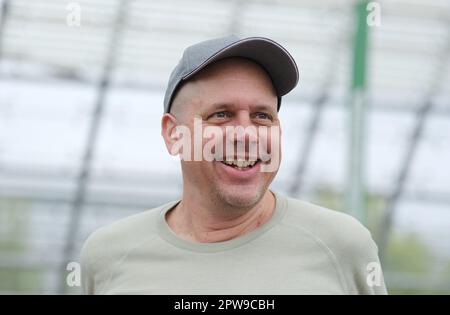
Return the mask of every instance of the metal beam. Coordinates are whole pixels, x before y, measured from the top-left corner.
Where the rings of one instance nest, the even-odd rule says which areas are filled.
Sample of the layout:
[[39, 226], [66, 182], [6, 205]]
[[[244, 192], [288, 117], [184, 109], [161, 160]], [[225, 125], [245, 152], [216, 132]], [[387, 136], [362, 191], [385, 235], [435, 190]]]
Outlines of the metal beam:
[[[378, 103], [371, 103], [367, 104], [368, 108], [371, 112], [375, 111], [379, 111], [397, 113], [408, 113], [415, 112], [420, 108], [420, 104], [417, 106], [415, 100], [410, 101], [403, 99], [402, 102], [392, 101], [385, 101]], [[134, 89], [137, 91], [142, 91], [159, 93], [163, 93], [165, 88], [165, 84], [158, 84], [134, 82], [130, 83], [115, 83], [113, 88], [120, 89]], [[287, 95], [284, 99], [284, 107], [297, 106], [297, 104], [293, 104], [293, 102], [299, 102], [307, 106], [313, 107], [315, 102], [318, 98], [317, 94], [313, 93], [305, 93], [301, 95]], [[17, 74], [2, 74], [0, 77], [0, 83], [3, 81], [21, 81], [31, 83], [36, 82], [43, 83], [54, 84], [56, 78], [46, 77], [39, 77], [39, 78]], [[435, 106], [430, 114], [431, 115], [442, 116], [450, 116], [450, 106]], [[334, 108], [343, 108], [349, 104], [342, 99], [333, 99], [333, 102], [328, 102], [327, 107]], [[66, 78], [60, 80], [66, 82], [73, 82], [88, 86], [95, 84], [92, 81], [79, 79], [75, 80], [69, 80]], [[405, 97], [409, 96], [406, 93]]]
[[365, 158], [366, 112], [366, 76], [367, 54], [368, 31], [367, 18], [367, 0], [357, 1], [355, 6], [356, 28], [354, 36], [352, 73], [352, 80], [349, 111], [350, 121], [349, 135], [348, 170], [348, 174], [346, 202], [346, 210], [364, 224], [366, 220], [365, 192], [364, 163]]
[[415, 124], [411, 133], [410, 139], [408, 143], [398, 176], [396, 180], [395, 188], [387, 199], [386, 208], [382, 217], [380, 224], [378, 239], [378, 243], [380, 259], [384, 262], [385, 258], [391, 229], [393, 224], [396, 208], [399, 200], [404, 193], [404, 186], [408, 179], [409, 174], [413, 165], [414, 159], [428, 119], [435, 105], [433, 98], [439, 91], [443, 84], [449, 84], [444, 80], [450, 61], [450, 24], [448, 30], [447, 41], [441, 53], [440, 59], [435, 70], [435, 75], [426, 95], [422, 106], [416, 112]]
[[66, 267], [73, 254], [74, 246], [74, 242], [77, 236], [82, 216], [82, 212], [84, 205], [90, 177], [91, 166], [97, 142], [99, 132], [103, 119], [105, 109], [106, 97], [111, 81], [112, 72], [115, 67], [117, 55], [117, 50], [120, 44], [122, 32], [125, 21], [127, 9], [127, 0], [121, 0], [119, 3], [114, 24], [111, 30], [111, 37], [102, 74], [98, 86], [98, 93], [87, 136], [86, 141], [81, 169], [78, 175], [75, 196], [70, 213], [70, 224], [66, 236], [65, 244], [60, 270], [59, 288], [58, 292], [62, 294], [66, 291], [67, 287], [65, 279], [67, 274]]
[[10, 6], [9, 0], [4, 0], [2, 3], [1, 7], [0, 18], [0, 63], [3, 57], [3, 45], [5, 36], [5, 32], [9, 10], [9, 4]]
[[243, 7], [247, 4], [244, 1], [240, 0], [233, 0], [233, 3], [232, 8], [230, 14], [230, 21], [228, 29], [228, 34], [233, 34], [237, 35], [239, 34], [242, 27], [243, 15], [245, 11]]
[[313, 111], [306, 133], [297, 164], [294, 169], [292, 177], [293, 178], [292, 183], [288, 190], [291, 196], [296, 196], [300, 193], [303, 183], [306, 169], [311, 156], [317, 133], [319, 129], [324, 107], [328, 100], [330, 95], [329, 94], [337, 73], [337, 66], [339, 63], [339, 53], [341, 45], [343, 41], [343, 34], [339, 34], [332, 46], [329, 50], [330, 54], [328, 58], [327, 70], [324, 77], [321, 86], [320, 92], [312, 102], [311, 105], [311, 110]]
[[[109, 189], [107, 193], [92, 192], [85, 200], [85, 204], [94, 207], [100, 207], [144, 209], [148, 209], [162, 204], [171, 200], [174, 200], [179, 197], [181, 193], [181, 189], [171, 192], [153, 192], [146, 194], [138, 194], [120, 189], [129, 182], [127, 177], [122, 180], [114, 180], [122, 185], [113, 189]], [[18, 186], [14, 188], [10, 188], [0, 185], [0, 199], [21, 200], [31, 202], [54, 204], [70, 204], [73, 200], [72, 196], [64, 192], [46, 188], [32, 188], [24, 186]], [[439, 205], [448, 207], [450, 203], [450, 193], [443, 191], [410, 190], [403, 192], [401, 197], [403, 201]], [[377, 191], [373, 193], [382, 198], [388, 199], [391, 193], [390, 191]], [[142, 185], [137, 186], [132, 180], [129, 187], [142, 187]], [[156, 187], [156, 183], [149, 183], [149, 187]], [[174, 187], [168, 185], [166, 188], [168, 191]]]

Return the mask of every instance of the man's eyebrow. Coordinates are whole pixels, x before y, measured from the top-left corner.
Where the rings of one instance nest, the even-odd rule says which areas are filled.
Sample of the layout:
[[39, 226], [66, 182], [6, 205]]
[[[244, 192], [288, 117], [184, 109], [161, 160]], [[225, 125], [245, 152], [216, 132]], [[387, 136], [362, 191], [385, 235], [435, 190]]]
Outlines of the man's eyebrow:
[[253, 107], [254, 110], [266, 111], [273, 112], [277, 112], [277, 107], [276, 103], [275, 106], [271, 105], [262, 104], [258, 104]]
[[[276, 106], [260, 103], [259, 104], [251, 105], [251, 109], [253, 110], [270, 111], [276, 112], [277, 111]], [[232, 103], [225, 103], [220, 102], [216, 103], [213, 103], [211, 106], [211, 110], [231, 109], [235, 107], [236, 107], [236, 105]]]

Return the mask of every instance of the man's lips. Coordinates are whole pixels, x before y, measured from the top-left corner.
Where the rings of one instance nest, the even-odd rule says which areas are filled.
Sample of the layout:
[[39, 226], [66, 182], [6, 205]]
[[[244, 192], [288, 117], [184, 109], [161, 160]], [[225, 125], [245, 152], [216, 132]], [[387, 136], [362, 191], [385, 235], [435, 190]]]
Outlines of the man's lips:
[[225, 164], [225, 162], [223, 161], [214, 161], [217, 167], [219, 172], [223, 174], [227, 177], [238, 180], [244, 180], [249, 179], [253, 177], [259, 172], [260, 172], [261, 160], [258, 159], [254, 165], [252, 166], [250, 165], [246, 167], [239, 167]]
[[258, 161], [257, 159], [252, 160], [238, 159], [236, 160], [228, 160], [220, 161], [223, 163], [228, 166], [231, 166], [236, 168], [240, 170], [253, 167]]

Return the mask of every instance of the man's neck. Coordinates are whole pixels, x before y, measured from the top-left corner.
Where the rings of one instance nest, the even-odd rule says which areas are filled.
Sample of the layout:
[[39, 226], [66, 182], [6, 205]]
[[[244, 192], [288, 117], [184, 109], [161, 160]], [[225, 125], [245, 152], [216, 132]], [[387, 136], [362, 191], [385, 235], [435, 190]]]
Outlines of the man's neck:
[[261, 226], [271, 218], [275, 208], [275, 196], [268, 190], [261, 199], [254, 207], [240, 211], [233, 209], [230, 211], [213, 211], [211, 206], [207, 203], [203, 204], [194, 198], [183, 198], [179, 204], [166, 215], [166, 220], [172, 230], [179, 236], [188, 240], [196, 242], [207, 243], [219, 242], [233, 239], [250, 232]]

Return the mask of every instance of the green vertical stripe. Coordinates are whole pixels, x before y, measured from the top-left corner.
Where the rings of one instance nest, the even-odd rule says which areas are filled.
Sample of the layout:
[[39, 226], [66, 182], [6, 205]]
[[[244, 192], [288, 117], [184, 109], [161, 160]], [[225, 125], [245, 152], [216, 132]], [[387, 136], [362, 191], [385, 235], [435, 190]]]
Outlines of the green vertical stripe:
[[367, 4], [367, 0], [363, 0], [356, 4], [355, 8], [356, 20], [356, 30], [354, 39], [353, 54], [352, 89], [364, 89], [366, 82], [366, 62], [368, 29], [366, 18], [367, 20], [367, 13], [368, 13], [366, 8]]

